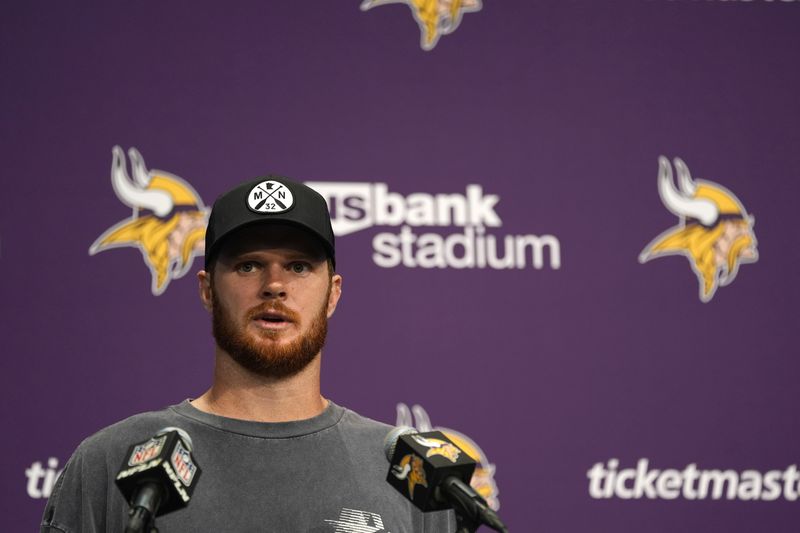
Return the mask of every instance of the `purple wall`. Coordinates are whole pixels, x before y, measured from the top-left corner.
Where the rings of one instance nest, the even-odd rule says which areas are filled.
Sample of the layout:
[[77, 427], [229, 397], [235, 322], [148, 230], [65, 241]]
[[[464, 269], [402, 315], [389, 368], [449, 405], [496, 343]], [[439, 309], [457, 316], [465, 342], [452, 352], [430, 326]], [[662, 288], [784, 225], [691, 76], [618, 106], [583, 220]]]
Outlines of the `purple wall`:
[[[797, 530], [798, 355], [797, 208], [800, 129], [799, 2], [694, 1], [544, 2], [486, 0], [428, 52], [420, 47], [420, 30], [407, 5], [387, 5], [361, 11], [356, 1], [307, 0], [300, 2], [161, 2], [107, 3], [17, 2], [0, 6], [2, 201], [0, 212], [0, 298], [2, 302], [2, 511], [9, 531], [35, 531], [44, 506], [43, 491], [81, 439], [115, 420], [198, 396], [210, 383], [212, 352], [209, 321], [195, 294], [199, 260], [155, 297], [142, 252], [129, 246], [89, 254], [89, 248], [109, 227], [133, 215], [111, 187], [112, 146], [139, 149], [152, 178], [165, 172], [185, 180], [206, 204], [237, 182], [273, 171], [322, 185], [338, 220], [338, 266], [346, 282], [323, 361], [323, 394], [368, 416], [394, 424], [397, 404], [423, 405], [433, 426], [447, 427], [474, 439], [493, 466], [501, 514], [512, 531], [785, 532]], [[699, 279], [684, 256], [637, 260], [650, 241], [681, 222], [662, 202], [657, 184], [660, 155], [685, 160], [698, 188], [708, 179], [719, 212], [726, 200], [757, 220], [752, 229], [736, 212], [716, 221], [738, 221], [757, 241], [758, 261], [740, 255], [736, 279], [701, 302]], [[513, 256], [514, 268], [494, 268], [479, 256], [494, 242], [501, 257], [507, 240], [529, 246]], [[543, 247], [540, 268], [531, 265], [534, 246]], [[707, 227], [708, 250], [719, 245]], [[703, 199], [699, 188], [683, 199]]]

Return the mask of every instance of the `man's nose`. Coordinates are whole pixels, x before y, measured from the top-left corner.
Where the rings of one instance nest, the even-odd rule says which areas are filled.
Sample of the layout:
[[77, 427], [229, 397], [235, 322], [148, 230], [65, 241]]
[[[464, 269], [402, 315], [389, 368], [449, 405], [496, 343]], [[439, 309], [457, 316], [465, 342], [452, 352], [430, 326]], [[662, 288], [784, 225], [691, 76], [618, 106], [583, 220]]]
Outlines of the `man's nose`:
[[264, 271], [264, 278], [262, 286], [262, 298], [274, 298], [285, 299], [287, 295], [286, 286], [285, 271], [278, 265], [272, 265]]

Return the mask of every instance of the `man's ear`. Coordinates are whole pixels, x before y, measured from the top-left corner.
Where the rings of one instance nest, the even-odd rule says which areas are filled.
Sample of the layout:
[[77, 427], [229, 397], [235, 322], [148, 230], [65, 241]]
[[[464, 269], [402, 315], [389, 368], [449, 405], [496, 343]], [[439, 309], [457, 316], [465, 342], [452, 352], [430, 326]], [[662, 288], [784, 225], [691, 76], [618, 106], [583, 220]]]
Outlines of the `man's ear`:
[[204, 270], [200, 270], [197, 275], [199, 284], [198, 286], [199, 294], [203, 307], [209, 312], [211, 312], [213, 305], [212, 291], [213, 291], [211, 284], [211, 273]]
[[335, 310], [341, 296], [342, 284], [342, 276], [338, 274], [334, 274], [331, 279], [331, 288], [327, 305], [327, 315], [329, 319], [332, 316]]

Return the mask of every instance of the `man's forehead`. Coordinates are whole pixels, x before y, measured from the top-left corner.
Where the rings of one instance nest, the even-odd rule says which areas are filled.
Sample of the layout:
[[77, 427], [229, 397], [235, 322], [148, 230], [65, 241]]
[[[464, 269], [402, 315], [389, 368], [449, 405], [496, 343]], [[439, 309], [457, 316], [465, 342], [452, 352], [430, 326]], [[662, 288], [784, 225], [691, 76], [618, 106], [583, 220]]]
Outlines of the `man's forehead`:
[[233, 256], [260, 250], [281, 249], [292, 250], [307, 256], [323, 259], [327, 256], [319, 239], [308, 231], [294, 226], [282, 224], [255, 224], [240, 229], [226, 237], [219, 254], [223, 256]]

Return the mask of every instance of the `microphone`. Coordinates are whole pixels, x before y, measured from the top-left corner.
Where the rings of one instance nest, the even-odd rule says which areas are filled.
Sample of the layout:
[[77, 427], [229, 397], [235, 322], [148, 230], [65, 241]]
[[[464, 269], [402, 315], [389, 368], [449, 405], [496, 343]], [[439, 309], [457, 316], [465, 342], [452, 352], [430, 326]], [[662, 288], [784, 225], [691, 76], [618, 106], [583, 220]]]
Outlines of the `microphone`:
[[165, 427], [148, 440], [131, 446], [128, 450], [115, 482], [131, 508], [125, 533], [149, 533], [154, 527], [154, 518], [187, 506], [194, 491], [201, 473], [201, 469], [191, 454], [193, 447], [192, 440], [184, 430], [176, 427]]
[[462, 531], [474, 531], [482, 524], [500, 532], [509, 532], [498, 516], [469, 484], [477, 463], [440, 431], [420, 433], [412, 427], [400, 426], [390, 431], [384, 440], [384, 451], [390, 463], [387, 481], [416, 506], [424, 512], [453, 508]]

